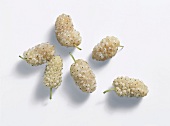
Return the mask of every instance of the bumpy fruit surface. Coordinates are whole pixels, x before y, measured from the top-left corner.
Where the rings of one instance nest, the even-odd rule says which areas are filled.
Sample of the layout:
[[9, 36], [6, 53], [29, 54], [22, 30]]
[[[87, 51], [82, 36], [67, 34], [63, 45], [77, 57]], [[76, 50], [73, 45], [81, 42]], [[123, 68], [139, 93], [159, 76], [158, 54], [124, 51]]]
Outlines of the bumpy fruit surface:
[[62, 81], [62, 76], [63, 62], [60, 56], [54, 56], [51, 60], [47, 62], [47, 64], [44, 75], [44, 81], [45, 85], [51, 88], [58, 88], [60, 85]]
[[71, 17], [70, 16], [65, 14], [62, 14], [58, 16], [55, 24], [55, 32], [57, 32], [70, 31], [74, 30], [74, 28]]
[[55, 29], [56, 37], [58, 41], [62, 46], [71, 47], [76, 47], [81, 50], [82, 49], [78, 48], [78, 46], [81, 42], [82, 39], [79, 32], [75, 30], [73, 25], [72, 20], [70, 16], [65, 14], [61, 14], [63, 15], [59, 15], [56, 21], [55, 25]]
[[58, 32], [56, 33], [57, 39], [60, 43], [62, 46], [66, 46], [73, 47], [78, 46], [81, 42], [81, 37], [79, 32], [75, 30], [71, 30], [71, 31]]
[[108, 92], [112, 90], [114, 90], [117, 94], [119, 96], [136, 97], [142, 97], [146, 96], [148, 92], [148, 88], [143, 82], [138, 79], [131, 78], [127, 77], [120, 77], [116, 78], [113, 82], [113, 84], [114, 88], [109, 90], [106, 90], [104, 93]]
[[92, 58], [98, 61], [104, 61], [110, 58], [111, 58], [116, 55], [118, 48], [118, 47], [122, 47], [124, 46], [120, 46], [120, 42], [116, 37], [112, 36], [107, 36], [107, 37], [101, 40], [101, 42], [96, 45], [93, 49], [92, 54]]
[[81, 59], [75, 60], [75, 63], [72, 64], [70, 68], [70, 71], [71, 75], [75, 82], [78, 86], [83, 92], [92, 93], [94, 90], [95, 92], [96, 87], [96, 83], [95, 76], [93, 72], [87, 62]]
[[[52, 91], [52, 88], [58, 88], [60, 85], [62, 81], [62, 76], [63, 62], [60, 56], [54, 56], [51, 60], [47, 62], [46, 68], [44, 74], [44, 84], [50, 88]], [[50, 94], [50, 100], [52, 96]]]
[[50, 60], [51, 60], [51, 59], [54, 55], [55, 52], [54, 47], [55, 46], [51, 45], [47, 42], [48, 43], [42, 43], [38, 45], [36, 45], [36, 46], [29, 49], [23, 53], [23, 57], [20, 56], [20, 58], [24, 59], [27, 63], [32, 65], [33, 66], [37, 66], [45, 63]]

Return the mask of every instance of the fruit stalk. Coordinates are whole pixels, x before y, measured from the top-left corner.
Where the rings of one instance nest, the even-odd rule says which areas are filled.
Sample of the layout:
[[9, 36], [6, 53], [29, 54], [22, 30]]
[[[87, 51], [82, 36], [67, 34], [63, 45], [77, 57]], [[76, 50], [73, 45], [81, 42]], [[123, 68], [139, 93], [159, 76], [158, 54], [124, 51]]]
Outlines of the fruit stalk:
[[81, 48], [75, 45], [76, 48], [80, 50], [83, 50]]
[[72, 58], [74, 61], [75, 63], [76, 61], [74, 57], [71, 53], [69, 53]]
[[20, 58], [24, 60], [27, 60], [25, 58], [19, 55]]
[[52, 88], [50, 88], [50, 101], [52, 98]]
[[105, 94], [106, 93], [111, 91], [115, 91], [116, 90], [112, 88], [112, 89], [105, 90], [103, 93]]

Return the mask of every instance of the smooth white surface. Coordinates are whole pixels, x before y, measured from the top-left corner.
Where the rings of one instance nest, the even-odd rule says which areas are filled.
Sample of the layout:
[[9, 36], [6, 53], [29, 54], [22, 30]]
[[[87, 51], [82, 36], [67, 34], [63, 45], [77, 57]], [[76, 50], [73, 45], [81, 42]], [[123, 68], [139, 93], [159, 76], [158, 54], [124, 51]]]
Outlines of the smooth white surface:
[[[0, 0], [0, 55], [1, 59], [0, 66], [0, 126], [91, 126], [169, 126], [170, 98], [170, 81], [169, 77], [170, 73], [170, 0], [67, 0], [26, 0]], [[56, 46], [56, 54], [61, 55], [64, 60], [63, 81], [61, 86], [53, 94], [53, 99], [49, 101], [49, 89], [43, 85], [43, 73], [45, 65], [37, 67], [32, 67], [17, 57], [27, 49], [39, 43], [47, 41], [48, 41]], [[75, 85], [69, 73], [69, 67], [73, 62], [68, 54], [71, 50], [75, 58], [82, 58], [88, 61], [93, 70], [96, 75], [97, 83], [97, 90], [93, 93], [89, 95], [81, 92]], [[149, 94], [141, 100], [137, 99], [121, 98], [117, 97], [113, 92], [104, 95], [102, 92], [111, 87], [113, 79], [121, 75], [125, 75], [131, 77], [138, 78], [144, 81], [149, 86]], [[73, 20], [75, 27], [81, 34], [83, 40], [81, 45], [82, 51], [69, 49], [59, 45], [56, 41], [54, 30], [54, 24], [57, 16], [63, 13], [70, 14]], [[119, 38], [124, 49], [108, 62], [97, 62], [91, 59], [91, 53], [94, 46], [103, 38], [108, 35], [113, 35]]]

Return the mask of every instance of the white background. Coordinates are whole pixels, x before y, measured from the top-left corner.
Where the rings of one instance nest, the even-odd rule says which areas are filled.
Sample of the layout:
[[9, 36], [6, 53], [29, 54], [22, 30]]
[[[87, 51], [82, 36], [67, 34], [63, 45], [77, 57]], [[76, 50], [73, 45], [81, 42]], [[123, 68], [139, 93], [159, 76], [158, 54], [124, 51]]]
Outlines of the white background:
[[[0, 126], [91, 126], [169, 126], [170, 100], [170, 18], [170, 0], [66, 0], [0, 0], [0, 55], [1, 59], [0, 66]], [[22, 54], [25, 50], [38, 44], [46, 41], [50, 42], [56, 46], [56, 54], [60, 55], [64, 60], [63, 81], [60, 87], [53, 92], [53, 99], [49, 101], [49, 90], [42, 82], [45, 65], [34, 67], [30, 66], [26, 62], [21, 60], [18, 56]], [[68, 54], [71, 51], [76, 58], [81, 58], [87, 60], [96, 75], [97, 85], [96, 91], [90, 95], [83, 93], [77, 88], [72, 79], [69, 72], [69, 68], [73, 61]], [[54, 30], [55, 21], [58, 15], [64, 13], [71, 15], [76, 29], [80, 32], [83, 39], [81, 45], [82, 51], [75, 49], [61, 47], [56, 40]], [[142, 79], [149, 89], [149, 92], [147, 96], [141, 99], [131, 98], [120, 98], [113, 92], [104, 95], [102, 92], [111, 87], [112, 82], [116, 77], [121, 75]], [[97, 62], [91, 59], [91, 53], [94, 46], [103, 38], [109, 35], [113, 35], [119, 38], [121, 45], [124, 45], [124, 49], [118, 52], [116, 56], [110, 60], [105, 62]]]

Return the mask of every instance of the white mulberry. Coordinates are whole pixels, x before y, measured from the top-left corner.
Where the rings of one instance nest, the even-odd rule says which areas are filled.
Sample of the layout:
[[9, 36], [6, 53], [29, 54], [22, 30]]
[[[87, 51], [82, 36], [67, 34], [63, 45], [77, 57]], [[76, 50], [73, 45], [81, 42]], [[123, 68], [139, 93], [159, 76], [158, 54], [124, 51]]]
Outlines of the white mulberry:
[[80, 34], [78, 31], [74, 30], [70, 31], [58, 32], [55, 34], [57, 35], [57, 39], [60, 43], [62, 46], [69, 46], [73, 47], [77, 46], [81, 43], [81, 39]]
[[82, 39], [79, 32], [75, 30], [73, 25], [72, 20], [70, 16], [65, 14], [61, 14], [63, 15], [59, 15], [56, 21], [55, 25], [55, 29], [56, 37], [58, 41], [62, 46], [71, 47], [75, 47], [81, 50], [78, 46], [79, 45], [80, 45]]
[[131, 78], [127, 77], [120, 77], [116, 78], [113, 82], [113, 84], [114, 88], [109, 90], [104, 91], [103, 93], [104, 93], [114, 90], [117, 94], [119, 96], [136, 97], [142, 97], [146, 96], [148, 92], [148, 88], [143, 82], [138, 79]]
[[96, 45], [93, 49], [92, 54], [92, 58], [97, 60], [100, 61], [104, 61], [110, 58], [111, 58], [116, 55], [118, 48], [119, 47], [124, 47], [120, 45], [120, 42], [116, 37], [112, 36], [107, 36], [107, 37], [101, 40], [101, 42]]
[[37, 66], [43, 64], [48, 61], [53, 57], [55, 52], [54, 47], [55, 46], [51, 45], [47, 42], [48, 43], [43, 43], [36, 45], [36, 46], [29, 49], [23, 53], [23, 58], [22, 56], [18, 56], [23, 59], [27, 62], [27, 63], [32, 65], [33, 66]]
[[70, 16], [65, 14], [62, 14], [58, 16], [56, 20], [55, 27], [55, 32], [57, 32], [70, 31], [74, 30], [74, 28], [71, 17]]
[[70, 68], [70, 73], [76, 84], [83, 92], [90, 93], [94, 92], [96, 88], [96, 83], [95, 76], [88, 63], [85, 61], [81, 59], [75, 60], [73, 56], [71, 55], [73, 54], [70, 54], [75, 62], [75, 63], [72, 64]]
[[44, 84], [50, 88], [50, 100], [52, 97], [52, 88], [57, 88], [61, 85], [62, 79], [62, 73], [63, 65], [63, 61], [60, 56], [54, 56], [51, 60], [47, 62], [46, 68], [44, 74]]

